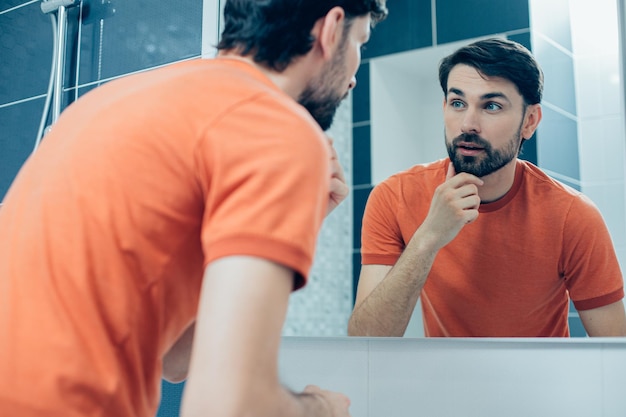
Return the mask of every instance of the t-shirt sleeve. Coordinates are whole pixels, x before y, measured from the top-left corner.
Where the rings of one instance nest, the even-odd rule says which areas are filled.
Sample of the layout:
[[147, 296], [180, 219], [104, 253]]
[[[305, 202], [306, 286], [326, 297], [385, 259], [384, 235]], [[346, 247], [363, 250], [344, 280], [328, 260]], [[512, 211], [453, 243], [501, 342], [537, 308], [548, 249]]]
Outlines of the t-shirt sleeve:
[[609, 232], [599, 211], [592, 201], [583, 195], [579, 195], [573, 202], [565, 222], [563, 241], [562, 268], [567, 288], [577, 310], [586, 310], [596, 308], [613, 303], [622, 299], [624, 295], [622, 275]]
[[198, 151], [200, 181], [205, 200], [201, 237], [206, 265], [212, 261], [225, 256], [242, 255], [255, 256], [273, 261], [293, 269], [296, 273], [295, 290], [305, 284], [312, 264], [317, 236], [328, 204], [330, 161], [329, 147], [321, 131], [301, 108], [288, 105], [266, 93], [240, 104], [225, 114], [207, 134]]
[[364, 212], [362, 226], [362, 244], [361, 255], [363, 264], [394, 265], [402, 253], [405, 246], [397, 219], [395, 208], [398, 206], [397, 201], [397, 196], [393, 193], [393, 189], [387, 183], [383, 182], [376, 186], [369, 195]]

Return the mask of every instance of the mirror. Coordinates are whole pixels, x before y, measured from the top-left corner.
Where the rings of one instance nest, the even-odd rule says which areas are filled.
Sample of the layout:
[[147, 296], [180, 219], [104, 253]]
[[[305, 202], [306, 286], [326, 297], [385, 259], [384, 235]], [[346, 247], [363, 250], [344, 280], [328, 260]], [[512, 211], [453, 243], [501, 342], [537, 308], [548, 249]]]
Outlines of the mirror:
[[[437, 74], [439, 60], [461, 46], [479, 38], [472, 38], [365, 59], [358, 75], [358, 84], [352, 95], [354, 102], [344, 104], [331, 131], [349, 181], [354, 181], [353, 192], [338, 212], [328, 218], [320, 237], [317, 257], [310, 283], [305, 289], [293, 295], [284, 334], [288, 336], [345, 336], [347, 323], [352, 307], [352, 288], [354, 276], [358, 276], [361, 210], [369, 188], [395, 173], [416, 164], [432, 161], [446, 156], [443, 140], [442, 99]], [[530, 28], [509, 32], [489, 34], [481, 37], [497, 36], [530, 40], [533, 52], [545, 73], [544, 116], [535, 139], [525, 145], [523, 157], [534, 162], [551, 176], [584, 192], [598, 205], [609, 228], [623, 271], [626, 271], [625, 165], [624, 110], [616, 0], [600, 0], [592, 4], [584, 0], [530, 0]], [[370, 120], [349, 122], [350, 114], [359, 104], [366, 89], [369, 100]], [[421, 311], [418, 305], [404, 337], [422, 337]], [[369, 184], [355, 178], [364, 161], [371, 164], [371, 178]], [[584, 332], [576, 313], [572, 311], [570, 321], [572, 336], [583, 336]], [[566, 25], [570, 39], [563, 39], [558, 25]], [[384, 21], [379, 29], [374, 27], [372, 40], [389, 28], [383, 29]], [[363, 148], [371, 141], [369, 155], [362, 159]], [[366, 142], [360, 133], [369, 130]], [[433, 10], [433, 20], [439, 22], [434, 16], [441, 10]], [[398, 4], [389, 4], [391, 13]]]

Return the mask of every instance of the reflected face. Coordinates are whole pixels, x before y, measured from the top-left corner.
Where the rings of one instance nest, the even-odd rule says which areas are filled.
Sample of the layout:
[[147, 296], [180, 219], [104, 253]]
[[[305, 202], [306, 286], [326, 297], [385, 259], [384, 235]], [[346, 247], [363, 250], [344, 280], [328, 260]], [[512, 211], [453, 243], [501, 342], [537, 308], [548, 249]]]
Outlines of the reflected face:
[[456, 65], [449, 74], [447, 95], [444, 105], [445, 138], [447, 150], [456, 172], [467, 172], [479, 177], [483, 177], [497, 171], [513, 161], [517, 157], [525, 131], [526, 109], [523, 98], [513, 83], [503, 78], [482, 76], [475, 68], [465, 65]]
[[370, 19], [369, 15], [365, 17], [354, 18], [348, 30], [343, 32], [340, 42], [330, 61], [326, 63], [318, 76], [311, 80], [297, 101], [306, 108], [323, 130], [327, 130], [332, 124], [336, 111], [342, 100], [346, 98], [349, 92], [356, 84], [355, 74], [360, 64], [361, 56], [361, 47], [369, 40], [370, 30]]

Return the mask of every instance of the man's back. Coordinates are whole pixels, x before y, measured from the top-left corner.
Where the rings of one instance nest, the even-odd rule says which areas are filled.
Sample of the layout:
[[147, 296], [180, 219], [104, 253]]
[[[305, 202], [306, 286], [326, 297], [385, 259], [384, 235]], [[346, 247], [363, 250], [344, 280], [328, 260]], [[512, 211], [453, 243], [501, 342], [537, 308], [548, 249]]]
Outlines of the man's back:
[[[302, 186], [302, 193], [279, 193], [293, 185], [286, 182], [294, 169], [275, 170], [293, 155], [306, 155], [317, 162], [326, 160], [326, 149], [318, 129], [309, 115], [249, 64], [235, 60], [190, 61], [113, 82], [86, 95], [68, 109], [15, 180], [0, 215], [0, 340], [0, 414], [27, 416], [153, 415], [157, 407], [161, 375], [161, 357], [195, 316], [204, 266], [212, 260], [239, 250], [241, 241], [246, 240], [250, 254], [281, 253], [293, 245], [292, 256], [280, 254], [282, 262], [303, 273], [310, 266], [315, 227], [321, 222], [318, 195], [325, 193], [326, 166], [322, 163], [311, 172], [311, 182]], [[275, 231], [275, 217], [284, 213], [265, 209], [276, 204], [277, 193], [309, 226], [287, 225]], [[272, 183], [277, 192], [264, 195], [257, 191]], [[284, 130], [303, 132], [296, 138], [284, 134]]]

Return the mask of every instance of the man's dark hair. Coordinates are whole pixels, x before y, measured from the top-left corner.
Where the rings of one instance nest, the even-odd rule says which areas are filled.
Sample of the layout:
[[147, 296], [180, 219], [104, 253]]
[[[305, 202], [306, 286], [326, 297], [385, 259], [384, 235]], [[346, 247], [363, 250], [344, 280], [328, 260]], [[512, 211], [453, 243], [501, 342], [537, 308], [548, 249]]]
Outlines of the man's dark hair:
[[324, 16], [334, 7], [342, 7], [346, 16], [346, 27], [350, 26], [352, 19], [370, 14], [373, 25], [387, 16], [386, 0], [227, 0], [224, 9], [224, 29], [217, 50], [236, 50], [243, 55], [251, 54], [255, 62], [265, 65], [277, 71], [283, 71], [293, 59], [309, 52], [314, 42], [311, 32], [316, 21]]
[[543, 74], [541, 68], [528, 49], [513, 41], [494, 38], [475, 42], [459, 49], [442, 60], [439, 67], [439, 80], [445, 96], [447, 96], [447, 84], [450, 71], [458, 64], [463, 64], [474, 68], [481, 74], [488, 77], [501, 77], [515, 84], [526, 105], [537, 104], [541, 102], [543, 89]]

